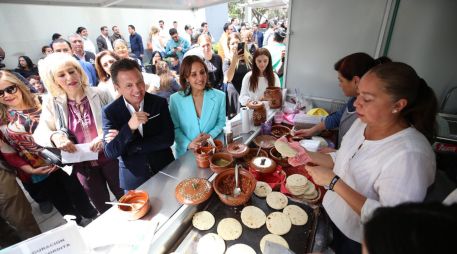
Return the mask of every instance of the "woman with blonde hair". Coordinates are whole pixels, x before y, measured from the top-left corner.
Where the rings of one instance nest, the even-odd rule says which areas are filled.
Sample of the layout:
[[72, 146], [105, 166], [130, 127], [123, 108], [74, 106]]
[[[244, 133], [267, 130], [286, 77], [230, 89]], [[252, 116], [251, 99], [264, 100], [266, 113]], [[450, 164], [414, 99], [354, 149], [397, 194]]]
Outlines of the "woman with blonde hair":
[[65, 152], [73, 153], [77, 151], [75, 144], [88, 144], [91, 151], [98, 153], [98, 160], [80, 162], [73, 165], [77, 177], [99, 212], [103, 214], [110, 206], [104, 203], [110, 200], [107, 184], [117, 199], [124, 195], [119, 186], [119, 173], [118, 164], [116, 160], [106, 158], [103, 151], [103, 138], [101, 109], [113, 100], [108, 91], [88, 86], [88, 80], [78, 62], [72, 57], [66, 54], [53, 54], [44, 59], [43, 65], [49, 70], [43, 73], [45, 82], [49, 87], [50, 96], [43, 103], [42, 121], [38, 124], [34, 137], [38, 143], [44, 146], [53, 146]]
[[14, 74], [6, 71], [0, 71], [0, 111], [2, 124], [0, 128], [4, 142], [0, 142], [3, 151], [3, 144], [8, 144], [15, 149], [22, 160], [7, 161], [12, 165], [14, 165], [21, 169], [18, 175], [26, 188], [34, 192], [43, 194], [48, 197], [53, 204], [62, 215], [71, 214], [76, 216], [78, 224], [83, 216], [87, 218], [92, 218], [96, 216], [97, 212], [91, 204], [84, 191], [76, 179], [54, 165], [48, 163], [41, 155], [43, 147], [38, 144], [32, 135], [36, 130], [41, 118], [42, 108], [37, 96], [31, 93], [24, 83], [19, 80]]
[[115, 88], [115, 87], [112, 82], [110, 68], [113, 63], [121, 59], [120, 58], [117, 54], [113, 53], [115, 52], [104, 50], [106, 51], [99, 52], [96, 57], [95, 62], [96, 71], [100, 81], [99, 82], [98, 87], [101, 88], [107, 89], [110, 93], [113, 98], [117, 98], [119, 95]]
[[174, 76], [169, 69], [168, 65], [169, 64], [164, 61], [158, 61], [157, 66], [157, 75], [159, 75], [160, 79], [160, 87], [153, 92], [157, 95], [167, 99], [167, 101], [169, 101], [169, 97], [174, 93], [180, 90], [180, 87]]
[[150, 51], [152, 52], [156, 51], [160, 52], [161, 56], [163, 57], [165, 54], [165, 44], [161, 36], [159, 35], [160, 31], [158, 27], [154, 26], [152, 26], [150, 30], [148, 44], [148, 50], [150, 47]]
[[252, 57], [247, 48], [245, 43], [242, 49], [238, 50], [238, 46], [241, 42], [241, 38], [239, 33], [231, 33], [228, 37], [227, 43], [229, 50], [223, 63], [224, 78], [224, 82], [227, 83], [227, 94], [228, 98], [227, 105], [227, 112], [230, 118], [234, 116], [239, 112], [240, 106], [239, 99], [239, 95], [241, 92], [242, 82], [244, 77], [251, 69], [252, 61]]

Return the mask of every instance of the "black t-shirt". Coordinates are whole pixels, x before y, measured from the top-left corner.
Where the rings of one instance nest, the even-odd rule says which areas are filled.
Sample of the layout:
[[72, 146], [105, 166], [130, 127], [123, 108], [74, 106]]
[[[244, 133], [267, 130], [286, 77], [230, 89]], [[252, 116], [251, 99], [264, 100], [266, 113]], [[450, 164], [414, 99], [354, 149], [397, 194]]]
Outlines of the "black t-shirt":
[[204, 61], [207, 66], [208, 70], [209, 82], [210, 83], [212, 87], [217, 89], [222, 90], [223, 76], [222, 62], [222, 58], [218, 55], [217, 54], [213, 54], [211, 59], [209, 61], [205, 59]]
[[242, 85], [242, 81], [244, 77], [250, 70], [244, 61], [239, 61], [238, 66], [235, 70], [235, 72], [231, 82], [234, 86], [238, 93], [240, 94], [241, 89]]

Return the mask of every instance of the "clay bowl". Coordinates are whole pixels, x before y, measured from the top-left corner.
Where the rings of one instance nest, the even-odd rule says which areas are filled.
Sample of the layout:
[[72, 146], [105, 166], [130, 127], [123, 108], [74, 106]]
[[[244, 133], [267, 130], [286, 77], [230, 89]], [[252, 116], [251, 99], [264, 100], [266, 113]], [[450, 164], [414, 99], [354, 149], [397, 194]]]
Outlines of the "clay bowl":
[[225, 170], [229, 169], [232, 165], [234, 160], [232, 155], [228, 153], [224, 152], [220, 152], [213, 155], [210, 159], [210, 169], [214, 172], [219, 174], [220, 173]]
[[139, 190], [131, 190], [119, 199], [119, 202], [122, 203], [134, 204], [134, 207], [122, 206], [118, 205], [117, 207], [128, 220], [136, 220], [141, 218], [148, 213], [151, 207], [149, 201], [149, 197], [147, 192]]
[[[273, 136], [269, 135], [260, 135], [255, 138], [254, 139], [253, 141], [258, 148], [261, 144], [262, 144], [261, 148], [267, 150], [271, 149], [274, 145], [274, 143], [276, 140], [277, 139]], [[263, 140], [263, 144], [262, 142]]]
[[227, 148], [227, 152], [231, 154], [234, 158], [241, 158], [248, 154], [249, 153], [249, 149], [247, 146], [247, 145], [240, 143], [230, 143]]
[[[250, 165], [251, 161], [254, 157], [256, 157], [258, 150], [258, 148], [249, 148], [249, 150], [247, 154], [243, 157], [244, 162], [248, 164], [248, 166]], [[268, 157], [268, 153], [264, 150], [260, 149], [258, 157]]]
[[213, 148], [211, 147], [201, 147], [197, 149], [196, 149], [194, 153], [195, 159], [196, 159], [196, 163], [199, 168], [208, 168], [210, 165], [209, 159], [213, 154]]
[[234, 175], [235, 170], [232, 168], [227, 170], [226, 170], [217, 175], [213, 182], [213, 188], [216, 192], [220, 200], [225, 204], [229, 206], [239, 206], [244, 204], [248, 202], [254, 191], [256, 186], [256, 181], [253, 175], [249, 172], [240, 168], [239, 173], [239, 184], [242, 191], [240, 195], [236, 197], [233, 196], [233, 192], [235, 184], [235, 180]]
[[[216, 144], [216, 152], [221, 152], [223, 148], [223, 142], [220, 140], [214, 139], [214, 143]], [[211, 148], [212, 149], [213, 147], [207, 143], [203, 146], [201, 147], [204, 148], [209, 148], [207, 149]]]
[[272, 135], [277, 138], [279, 138], [285, 135], [289, 135], [291, 130], [291, 129], [285, 126], [281, 125], [273, 125], [271, 131], [271, 135]]
[[279, 165], [283, 167], [288, 167], [291, 165], [288, 162], [288, 158], [284, 157], [282, 157], [280, 153], [277, 151], [275, 147], [272, 147], [269, 152], [270, 158], [271, 158]]

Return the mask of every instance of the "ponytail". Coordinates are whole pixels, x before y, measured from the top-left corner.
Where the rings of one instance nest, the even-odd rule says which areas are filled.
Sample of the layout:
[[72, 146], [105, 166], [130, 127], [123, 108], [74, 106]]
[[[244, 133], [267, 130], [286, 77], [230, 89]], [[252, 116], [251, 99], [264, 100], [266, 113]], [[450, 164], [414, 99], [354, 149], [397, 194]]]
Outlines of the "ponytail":
[[406, 120], [410, 123], [428, 139], [431, 144], [436, 134], [436, 128], [435, 124], [436, 120], [436, 115], [438, 108], [438, 103], [435, 95], [433, 90], [428, 86], [424, 79], [418, 77], [418, 85], [417, 96], [415, 101], [410, 107], [406, 106], [402, 113]]
[[420, 78], [412, 67], [406, 64], [398, 62], [387, 62], [374, 67], [368, 72], [375, 74], [381, 81], [388, 94], [392, 95], [394, 102], [403, 99], [407, 99], [407, 104], [400, 113], [403, 118], [411, 125], [415, 127], [420, 132], [432, 143], [436, 132], [436, 127], [435, 123], [438, 104], [434, 91], [428, 86], [424, 79]]

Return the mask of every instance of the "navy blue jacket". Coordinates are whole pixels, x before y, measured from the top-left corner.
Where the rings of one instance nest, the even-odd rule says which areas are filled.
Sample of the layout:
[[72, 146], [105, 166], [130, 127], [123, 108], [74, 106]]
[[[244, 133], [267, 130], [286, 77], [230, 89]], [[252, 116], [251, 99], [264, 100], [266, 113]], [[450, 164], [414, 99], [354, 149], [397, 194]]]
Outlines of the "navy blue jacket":
[[102, 117], [104, 137], [110, 129], [115, 129], [119, 131], [118, 135], [110, 142], [104, 144], [105, 155], [109, 158], [119, 158], [119, 170], [120, 187], [126, 190], [135, 189], [175, 159], [170, 148], [173, 144], [174, 140], [174, 126], [168, 108], [167, 100], [158, 96], [146, 93], [144, 99], [144, 107], [143, 111], [148, 113], [152, 116], [161, 113], [158, 117], [149, 120], [143, 127], [143, 137], [136, 129], [133, 133], [128, 125], [131, 115], [126, 106], [122, 96], [104, 108]]
[[141, 58], [140, 55], [143, 54], [144, 50], [142, 39], [142, 38], [139, 34], [135, 32], [134, 34], [129, 36], [130, 42], [131, 52], [136, 55], [137, 58]]

